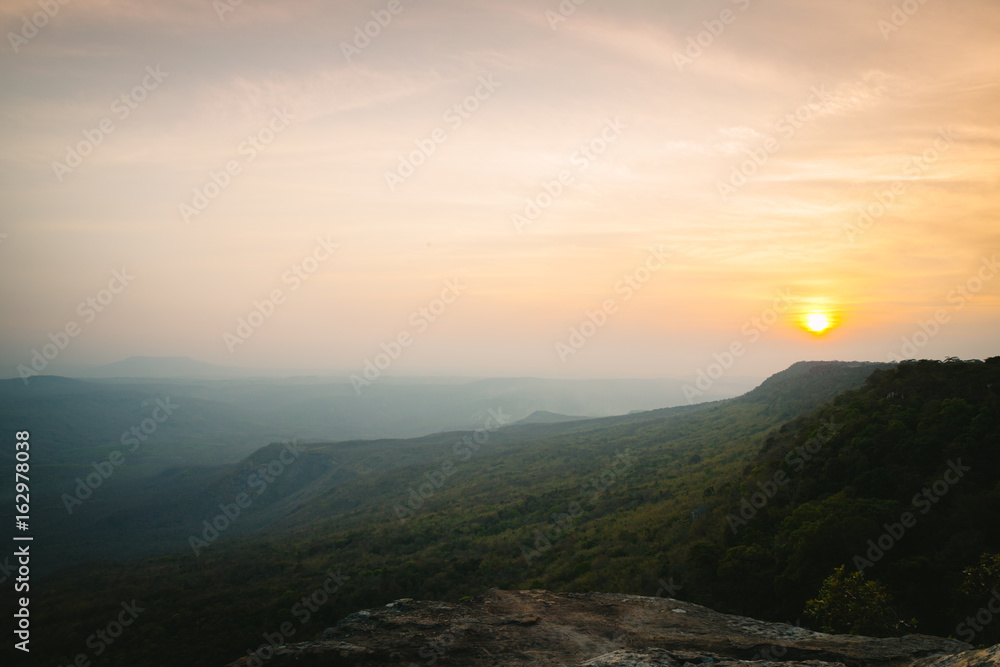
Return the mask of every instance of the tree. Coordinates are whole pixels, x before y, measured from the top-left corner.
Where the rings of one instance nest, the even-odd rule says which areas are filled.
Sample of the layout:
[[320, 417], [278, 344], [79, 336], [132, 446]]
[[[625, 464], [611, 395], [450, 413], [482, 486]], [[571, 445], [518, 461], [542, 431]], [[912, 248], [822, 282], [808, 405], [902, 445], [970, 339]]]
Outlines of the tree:
[[981, 555], [978, 565], [964, 568], [962, 589], [963, 593], [975, 599], [984, 598], [990, 594], [992, 590], [1000, 588], [1000, 554], [993, 554], [985, 553]]
[[819, 622], [824, 632], [847, 634], [862, 634], [875, 636], [887, 634], [896, 634], [902, 630], [911, 628], [917, 624], [915, 619], [905, 622], [900, 621], [891, 607], [892, 597], [881, 583], [873, 580], [867, 581], [862, 572], [855, 571], [848, 574], [842, 564], [823, 583], [816, 598], [806, 602], [805, 615]]

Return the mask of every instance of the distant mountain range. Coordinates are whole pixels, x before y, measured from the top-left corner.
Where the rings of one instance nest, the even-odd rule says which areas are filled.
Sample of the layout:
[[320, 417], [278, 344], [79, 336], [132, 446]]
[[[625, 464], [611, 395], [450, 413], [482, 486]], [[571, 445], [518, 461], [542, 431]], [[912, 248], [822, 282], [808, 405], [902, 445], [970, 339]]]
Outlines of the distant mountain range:
[[297, 374], [288, 370], [262, 369], [222, 366], [199, 361], [185, 356], [132, 356], [132, 357], [103, 365], [81, 365], [52, 363], [45, 373], [48, 375], [60, 375], [68, 377], [88, 379], [131, 378], [154, 379], [226, 379], [260, 377], [284, 377]]
[[[51, 363], [42, 376], [58, 376], [81, 379], [208, 379], [212, 380], [262, 378], [279, 379], [295, 378], [302, 381], [350, 383], [350, 374], [304, 369], [257, 368], [217, 365], [196, 360], [186, 356], [134, 356], [103, 365], [91, 365]], [[498, 390], [525, 383], [561, 383], [565, 385], [602, 383], [606, 385], [618, 383], [618, 388], [627, 390], [630, 385], [645, 383], [652, 387], [680, 387], [691, 380], [667, 379], [624, 379], [550, 380], [538, 378], [485, 378], [441, 376], [403, 376], [385, 375], [377, 382], [384, 384], [464, 384], [479, 382], [491, 384]], [[760, 377], [727, 376], [715, 382], [712, 388], [704, 393], [705, 401], [734, 396], [749, 390], [759, 383]], [[9, 378], [17, 377], [17, 372], [11, 369]]]
[[[996, 624], [975, 632], [962, 623], [989, 601], [1000, 553], [1000, 357], [982, 361], [880, 363], [800, 361], [737, 398], [593, 418], [574, 417], [582, 397], [609, 399], [611, 387], [527, 379], [487, 380], [447, 386], [377, 386], [359, 402], [347, 401], [351, 388], [296, 380], [107, 383], [40, 377], [26, 389], [20, 381], [0, 381], [0, 429], [32, 428], [32, 523], [41, 548], [31, 566], [41, 585], [31, 601], [46, 662], [68, 664], [100, 619], [133, 598], [146, 610], [135, 641], [116, 646], [116, 659], [135, 667], [169, 664], [219, 666], [266, 642], [281, 627], [290, 643], [312, 639], [350, 614], [407, 597], [449, 605], [492, 588], [674, 596], [727, 613], [776, 621], [793, 619], [871, 634], [972, 634], [976, 644], [1000, 641]], [[280, 426], [290, 433], [319, 432], [363, 414], [381, 429], [401, 427], [393, 417], [427, 425], [432, 405], [435, 419], [465, 419], [468, 426], [413, 437], [259, 443], [260, 434]], [[808, 599], [822, 595], [836, 603], [837, 586], [824, 584], [843, 565], [852, 573], [860, 562], [875, 615], [816, 621], [802, 617]], [[135, 454], [126, 449], [120, 467], [110, 466], [124, 424], [142, 424], [165, 390], [180, 407]], [[306, 615], [302, 603], [335, 579], [338, 588]], [[398, 664], [418, 661], [423, 639], [406, 649]], [[12, 502], [0, 504], [0, 522], [13, 530]], [[558, 388], [565, 409], [537, 404]], [[14, 465], [10, 449], [0, 452], [0, 465]], [[371, 621], [359, 613], [351, 622], [367, 629]]]
[[[366, 404], [349, 401], [329, 387], [289, 380], [150, 383], [87, 382], [49, 378], [26, 389], [19, 380], [0, 382], [5, 420], [12, 408], [22, 416], [9, 422], [38, 424], [38, 460], [33, 477], [37, 534], [48, 546], [37, 558], [38, 575], [71, 565], [63, 574], [49, 574], [34, 607], [53, 661], [72, 660], [72, 650], [94, 630], [87, 625], [125, 598], [148, 606], [147, 627], [158, 630], [130, 648], [124, 642], [115, 654], [130, 664], [221, 665], [288, 618], [295, 603], [340, 567], [351, 581], [297, 636], [315, 633], [352, 611], [398, 598], [453, 599], [494, 586], [616, 588], [639, 592], [662, 576], [678, 576], [662, 558], [642, 544], [649, 539], [665, 550], [688, 529], [692, 510], [704, 504], [712, 517], [711, 493], [753, 456], [762, 438], [790, 418], [823, 405], [844, 390], [861, 385], [880, 363], [797, 363], [739, 398], [588, 419], [576, 418], [582, 394], [609, 404], [628, 381], [607, 385], [524, 379], [487, 380], [452, 386], [376, 386], [365, 396], [374, 422], [405, 413], [426, 421], [420, 402], [452, 404], [452, 417], [464, 414], [468, 427], [412, 438], [299, 443], [296, 456], [281, 443], [244, 449], [244, 458], [225, 462], [207, 457], [236, 432], [228, 451], [253, 443], [258, 425], [281, 423], [294, 434], [317, 428], [338, 405], [344, 418]], [[121, 445], [116, 436], [131, 424], [141, 424], [163, 390], [182, 408], [103, 482], [95, 476]], [[560, 387], [578, 392], [560, 399], [567, 408], [540, 407], [538, 403]], [[91, 478], [97, 485], [89, 496], [80, 483]], [[115, 437], [103, 445], [88, 431]], [[54, 394], [46, 383], [61, 385], [69, 394]], [[657, 384], [631, 385], [638, 394]]]

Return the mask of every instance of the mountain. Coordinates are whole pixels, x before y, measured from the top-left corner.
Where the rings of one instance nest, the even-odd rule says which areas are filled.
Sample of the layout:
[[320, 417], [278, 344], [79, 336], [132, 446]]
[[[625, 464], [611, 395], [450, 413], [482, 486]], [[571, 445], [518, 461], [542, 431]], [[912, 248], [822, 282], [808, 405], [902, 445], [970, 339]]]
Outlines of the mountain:
[[[516, 422], [521, 425], [532, 424], [546, 424], [559, 423], [582, 420], [587, 418], [576, 416], [569, 416], [541, 410], [534, 412], [527, 417]], [[635, 414], [643, 411], [634, 411], [629, 414]]]
[[[91, 620], [111, 614], [125, 599], [148, 610], [133, 641], [124, 636], [114, 653], [130, 665], [164, 664], [217, 665], [258, 644], [261, 636], [293, 618], [300, 637], [315, 634], [356, 610], [405, 597], [453, 600], [494, 587], [643, 593], [656, 591], [658, 581], [689, 576], [685, 556], [672, 554], [708, 528], [690, 517], [715, 512], [715, 496], [725, 497], [743, 467], [796, 409], [814, 411], [887, 365], [817, 362], [794, 365], [744, 396], [711, 403], [560, 423], [514, 424], [501, 400], [486, 408], [477, 430], [444, 432], [417, 438], [298, 443], [299, 455], [281, 461], [283, 444], [274, 443], [233, 464], [176, 467], [102, 487], [55, 531], [45, 530], [46, 552], [76, 563], [49, 577], [33, 601], [43, 650], [55, 660], [70, 664], [93, 630]], [[339, 569], [351, 582], [306, 616], [301, 602]], [[148, 559], [86, 563], [96, 557], [121, 559], [144, 553]]]
[[[162, 421], [145, 423], [148, 433], [141, 433], [143, 441], [149, 440], [163, 446], [139, 448], [138, 457], [161, 459], [161, 466], [175, 465], [183, 461], [203, 463], [233, 462], [277, 438], [288, 437], [282, 426], [263, 422], [251, 410], [229, 402], [217, 392], [205, 391], [204, 387], [148, 382], [122, 384], [93, 382], [52, 376], [34, 377], [26, 386], [20, 379], [0, 381], [0, 428], [9, 431], [29, 429], [39, 446], [33, 451], [33, 464], [74, 465], [88, 466], [111, 450], [123, 448], [122, 439], [136, 439], [129, 429], [139, 427], [155, 413]], [[158, 402], [173, 406], [167, 415]], [[13, 454], [9, 451], [0, 451], [0, 460]], [[35, 482], [48, 482], [48, 475], [42, 475]]]
[[[227, 379], [257, 377], [272, 377], [288, 373], [272, 370], [222, 366], [199, 361], [185, 356], [133, 356], [125, 359], [101, 365], [64, 364], [52, 363], [45, 372], [49, 375], [59, 375], [82, 379]], [[40, 377], [47, 377], [43, 375], [30, 379], [29, 383]]]
[[116, 378], [188, 378], [198, 379], [242, 376], [244, 372], [237, 368], [228, 368], [194, 360], [188, 357], [158, 357], [135, 356], [95, 368], [88, 376], [93, 377]]
[[950, 634], [979, 643], [1000, 643], [1000, 626], [988, 624], [979, 629], [964, 621], [992, 602], [991, 593], [1000, 582], [1000, 535], [995, 528], [1000, 518], [1000, 356], [983, 361], [907, 362], [873, 373], [862, 387], [845, 393], [816, 412], [796, 418], [765, 439], [730, 485], [716, 486], [697, 533], [669, 552], [687, 562], [686, 593], [716, 609], [771, 619], [797, 617], [822, 583], [842, 566], [885, 588], [894, 619], [934, 634]]

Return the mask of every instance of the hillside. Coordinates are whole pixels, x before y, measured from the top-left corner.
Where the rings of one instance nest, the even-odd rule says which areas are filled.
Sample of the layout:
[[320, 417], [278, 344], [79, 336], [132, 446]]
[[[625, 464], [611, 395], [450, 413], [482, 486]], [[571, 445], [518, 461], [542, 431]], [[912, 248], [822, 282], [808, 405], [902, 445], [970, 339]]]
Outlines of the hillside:
[[892, 369], [874, 372], [861, 389], [848, 392], [812, 415], [791, 422], [765, 441], [758, 454], [744, 466], [742, 479], [714, 501], [705, 517], [706, 539], [688, 544], [685, 594], [716, 609], [774, 619], [797, 617], [824, 578], [843, 565], [885, 585], [895, 602], [890, 614], [897, 619], [917, 618], [919, 630], [935, 634], [974, 637], [977, 643], [1000, 643], [1000, 629], [993, 624], [974, 632], [960, 622], [987, 604], [992, 586], [1000, 585], [1000, 572], [974, 590], [963, 589], [963, 570], [976, 566], [982, 555], [1000, 553], [1000, 378], [1000, 357], [981, 362], [905, 362]]
[[583, 417], [563, 415], [547, 411], [536, 411], [515, 423], [520, 424], [545, 424], [560, 423], [573, 421], [577, 421], [587, 418]]
[[[636, 407], [669, 405], [682, 399], [679, 382], [666, 380], [544, 380], [528, 378], [484, 380], [391, 381], [374, 385], [359, 396], [347, 381], [310, 377], [278, 379], [211, 380], [131, 378], [87, 381], [40, 375], [26, 384], [20, 380], [0, 380], [0, 430], [14, 432], [29, 428], [36, 446], [32, 458], [33, 527], [50, 546], [33, 561], [35, 574], [44, 574], [64, 565], [108, 558], [123, 560], [174, 551], [204, 518], [204, 511], [232, 498], [231, 489], [245, 482], [255, 452], [273, 441], [346, 441], [409, 437], [477, 428], [499, 406], [514, 421], [543, 408], [595, 415], [619, 414]], [[336, 475], [336, 457], [325, 451], [306, 455], [306, 461], [320, 460], [319, 467], [297, 466], [281, 483], [282, 489], [307, 488], [304, 498], [345, 477], [346, 469], [335, 478], [315, 479], [311, 474], [323, 468]], [[232, 529], [232, 534], [248, 534], [267, 529], [288, 511], [281, 491], [261, 497], [254, 511]], [[193, 373], [201, 366], [185, 358], [134, 358], [107, 367], [111, 373]], [[411, 449], [416, 455], [388, 465], [430, 460], [438, 455], [431, 447], [439, 440], [417, 441]], [[397, 448], [392, 440], [360, 446], [371, 452]], [[11, 517], [13, 502], [0, 506], [0, 518]], [[2, 450], [0, 460], [12, 465], [13, 450]], [[113, 456], [121, 465], [107, 468]]]
[[[702, 529], [689, 518], [754, 454], [761, 439], [800, 409], [814, 409], [846, 389], [858, 386], [879, 364], [809, 363], [793, 366], [741, 398], [594, 420], [500, 427], [486, 420], [479, 432], [442, 433], [415, 439], [301, 445], [302, 455], [272, 482], [213, 539], [205, 524], [250, 486], [250, 476], [279, 455], [280, 446], [263, 449], [235, 466], [172, 470], [147, 481], [142, 495], [81, 507], [80, 522], [94, 527], [84, 535], [94, 548], [141, 543], [165, 554], [148, 560], [79, 566], [52, 578], [37, 599], [38, 614], [55, 634], [44, 639], [55, 660], [70, 662], [93, 630], [86, 619], [101, 618], [126, 599], [135, 599], [150, 610], [138, 632], [123, 638], [114, 654], [131, 665], [160, 664], [167, 655], [186, 664], [218, 664], [291, 614], [297, 602], [339, 569], [351, 580], [336, 598], [312, 615], [301, 632], [316, 632], [357, 609], [403, 597], [452, 600], [493, 587], [544, 587], [562, 590], [602, 590], [651, 594], [673, 573], [668, 551]], [[499, 404], [493, 414], [506, 414]]]

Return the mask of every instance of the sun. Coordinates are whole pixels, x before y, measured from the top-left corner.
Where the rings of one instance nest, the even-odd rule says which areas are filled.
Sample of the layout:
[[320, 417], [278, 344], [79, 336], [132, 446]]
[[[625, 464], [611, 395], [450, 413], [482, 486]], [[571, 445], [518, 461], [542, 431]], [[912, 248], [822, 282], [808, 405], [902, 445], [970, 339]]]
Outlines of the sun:
[[821, 312], [810, 312], [805, 315], [803, 320], [804, 326], [808, 331], [818, 335], [823, 334], [831, 328], [832, 323], [829, 315]]
[[799, 328], [818, 338], [826, 335], [843, 324], [843, 312], [832, 299], [823, 297], [814, 297], [807, 300], [796, 309], [793, 321]]

